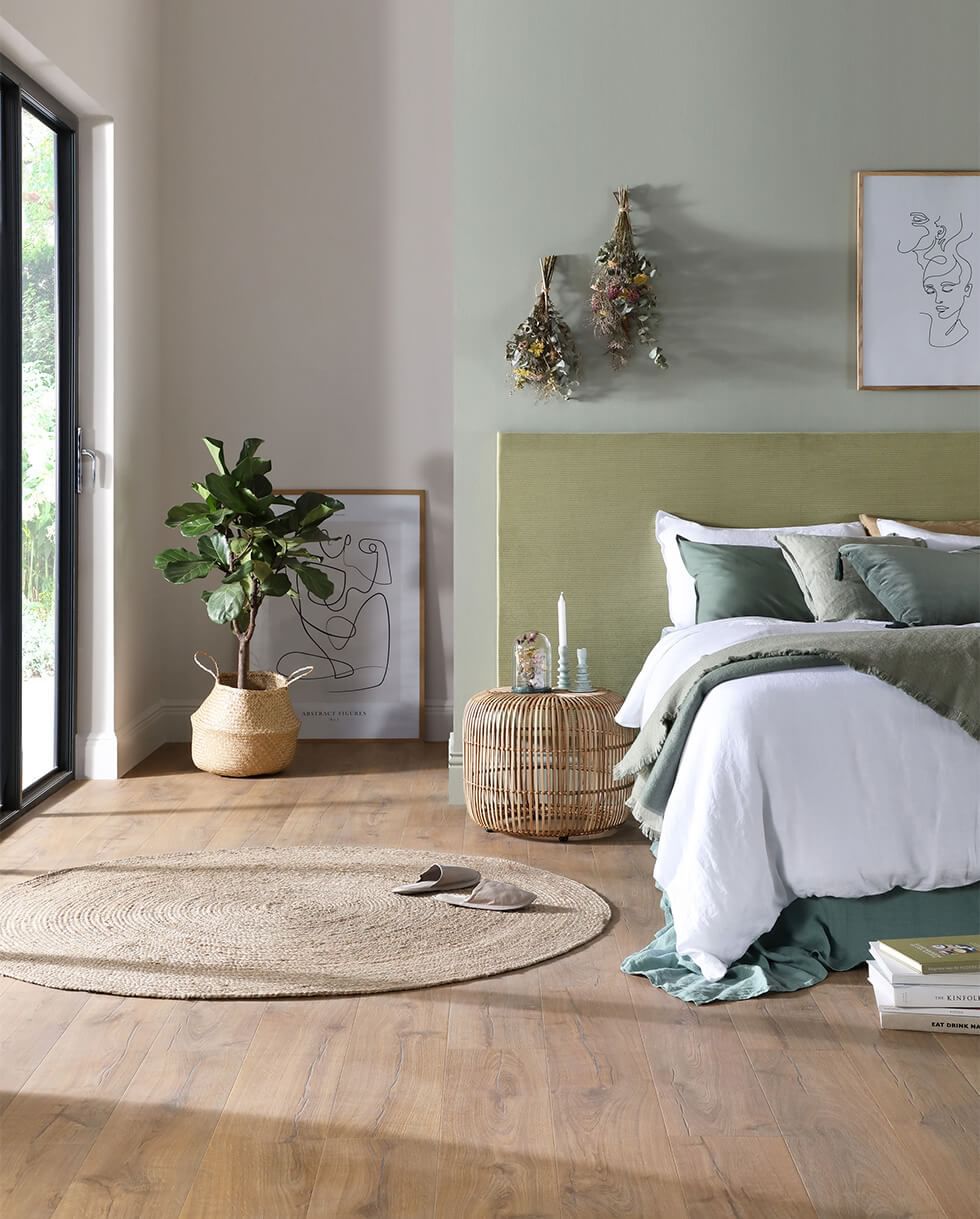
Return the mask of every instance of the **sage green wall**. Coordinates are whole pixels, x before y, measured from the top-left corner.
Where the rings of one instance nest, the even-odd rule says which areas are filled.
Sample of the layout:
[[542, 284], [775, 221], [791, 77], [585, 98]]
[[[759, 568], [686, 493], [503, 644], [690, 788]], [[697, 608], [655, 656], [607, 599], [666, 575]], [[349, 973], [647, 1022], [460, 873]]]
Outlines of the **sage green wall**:
[[[974, 392], [856, 392], [854, 385], [854, 171], [863, 168], [963, 168], [980, 164], [980, 6], [973, 0], [660, 0], [457, 0], [455, 11], [455, 709], [457, 729], [466, 697], [495, 680], [495, 434], [500, 431], [956, 430], [980, 425], [980, 395]], [[642, 359], [614, 381], [582, 328], [590, 263], [615, 218], [611, 189], [622, 182], [633, 186], [636, 225], [660, 269], [663, 341], [673, 367], [661, 375]], [[539, 255], [562, 254], [553, 295], [575, 327], [586, 362], [582, 396], [574, 403], [538, 404], [529, 394], [510, 396], [502, 346], [530, 306]], [[571, 534], [566, 545], [569, 565], [582, 562]]]

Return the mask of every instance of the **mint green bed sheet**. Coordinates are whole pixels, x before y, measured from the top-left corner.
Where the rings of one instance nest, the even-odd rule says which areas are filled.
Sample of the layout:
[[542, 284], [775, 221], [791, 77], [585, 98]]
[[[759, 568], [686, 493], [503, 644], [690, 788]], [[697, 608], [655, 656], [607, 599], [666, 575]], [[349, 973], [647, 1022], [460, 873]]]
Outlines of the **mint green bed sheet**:
[[720, 981], [707, 981], [689, 958], [678, 954], [669, 901], [665, 894], [661, 904], [667, 921], [650, 945], [626, 958], [622, 966], [624, 973], [647, 976], [650, 982], [672, 995], [696, 1004], [752, 998], [766, 993], [794, 991], [809, 987], [824, 979], [829, 971], [849, 970], [867, 960], [870, 940], [953, 934], [980, 934], [980, 884], [922, 892], [896, 888], [884, 894], [860, 898], [802, 897], [785, 908], [771, 930], [757, 940]]

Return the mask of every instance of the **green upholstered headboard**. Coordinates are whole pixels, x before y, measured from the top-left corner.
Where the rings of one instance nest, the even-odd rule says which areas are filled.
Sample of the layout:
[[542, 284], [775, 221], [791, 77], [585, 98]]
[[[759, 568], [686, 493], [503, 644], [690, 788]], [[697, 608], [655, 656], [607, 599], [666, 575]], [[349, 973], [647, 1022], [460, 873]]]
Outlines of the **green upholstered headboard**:
[[980, 517], [980, 432], [939, 433], [778, 433], [500, 434], [498, 438], [498, 681], [510, 685], [512, 641], [524, 629], [544, 630], [557, 650], [556, 601], [559, 590], [566, 593], [571, 661], [576, 646], [587, 646], [593, 683], [625, 693], [668, 619], [664, 568], [652, 529], [658, 507], [703, 523], [741, 527], [809, 524], [856, 519], [860, 511], [899, 518], [955, 519]]

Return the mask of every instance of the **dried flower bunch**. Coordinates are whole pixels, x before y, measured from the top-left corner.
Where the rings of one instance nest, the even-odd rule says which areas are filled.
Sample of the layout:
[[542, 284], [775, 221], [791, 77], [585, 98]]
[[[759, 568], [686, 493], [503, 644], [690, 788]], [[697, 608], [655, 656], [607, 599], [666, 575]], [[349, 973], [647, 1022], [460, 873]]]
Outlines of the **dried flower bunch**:
[[506, 356], [512, 368], [514, 388], [519, 390], [529, 385], [536, 387], [539, 399], [558, 395], [568, 400], [578, 385], [574, 378], [578, 365], [578, 355], [570, 329], [551, 301], [548, 291], [558, 256], [550, 255], [541, 260], [542, 285], [532, 312], [507, 343]]
[[[654, 342], [654, 332], [658, 316], [655, 310], [656, 300], [651, 283], [656, 271], [650, 259], [636, 250], [629, 213], [630, 207], [628, 187], [623, 187], [614, 193], [619, 210], [612, 236], [600, 249], [596, 257], [596, 270], [591, 285], [591, 304], [595, 334], [607, 340], [607, 350], [615, 369], [625, 367], [637, 341], [645, 346]], [[668, 368], [665, 356], [658, 345], [654, 345], [648, 354], [658, 368]]]
[[515, 684], [512, 688], [516, 691], [525, 692], [546, 691], [550, 689], [549, 656], [550, 643], [539, 631], [527, 631], [515, 639]]

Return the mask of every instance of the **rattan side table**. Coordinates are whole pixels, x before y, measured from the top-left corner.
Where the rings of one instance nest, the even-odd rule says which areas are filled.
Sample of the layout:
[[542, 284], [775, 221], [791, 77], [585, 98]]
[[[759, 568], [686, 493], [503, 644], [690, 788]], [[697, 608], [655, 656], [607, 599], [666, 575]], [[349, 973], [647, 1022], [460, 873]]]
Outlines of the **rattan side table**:
[[627, 820], [626, 798], [632, 785], [629, 780], [614, 782], [611, 771], [626, 753], [635, 733], [615, 723], [614, 716], [624, 700], [611, 690], [598, 690], [587, 693], [558, 691], [542, 694], [519, 694], [500, 688], [483, 691], [469, 700], [463, 715], [463, 761], [465, 800], [470, 817], [484, 829], [537, 838], [567, 839], [599, 836], [613, 832]]

